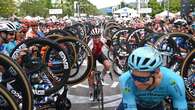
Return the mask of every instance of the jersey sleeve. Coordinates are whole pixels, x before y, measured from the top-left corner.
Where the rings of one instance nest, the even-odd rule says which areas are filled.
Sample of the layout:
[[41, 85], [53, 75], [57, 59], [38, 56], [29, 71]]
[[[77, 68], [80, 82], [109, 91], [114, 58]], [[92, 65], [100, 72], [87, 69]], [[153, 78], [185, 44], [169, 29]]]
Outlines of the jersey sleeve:
[[[174, 110], [187, 110], [187, 104], [185, 92], [185, 88], [183, 79], [179, 76], [174, 75], [175, 77], [170, 79], [169, 81], [169, 85], [168, 90], [170, 91], [173, 103]], [[177, 74], [175, 73], [169, 73], [172, 74]]]
[[130, 73], [123, 73], [125, 74], [121, 74], [123, 75], [119, 77], [119, 83], [120, 89], [122, 96], [122, 102], [124, 110], [137, 110], [135, 98], [135, 94], [134, 94], [132, 86], [131, 88], [132, 83], [131, 85], [132, 82], [129, 81], [128, 78], [130, 76], [126, 75]]

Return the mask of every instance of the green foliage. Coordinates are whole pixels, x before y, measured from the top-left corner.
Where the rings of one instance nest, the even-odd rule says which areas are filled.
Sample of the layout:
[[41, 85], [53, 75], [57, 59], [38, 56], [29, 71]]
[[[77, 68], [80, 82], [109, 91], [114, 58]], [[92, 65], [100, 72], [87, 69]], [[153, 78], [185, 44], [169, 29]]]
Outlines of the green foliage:
[[0, 16], [7, 17], [11, 16], [13, 14], [17, 11], [16, 4], [14, 0], [0, 0]]
[[[18, 4], [15, 3], [16, 0], [0, 0], [0, 16], [6, 17], [10, 17], [13, 13], [17, 12], [19, 16], [28, 16], [26, 15], [35, 16], [41, 16], [45, 17], [49, 16], [49, 9], [52, 9], [59, 8], [63, 10], [63, 14], [59, 16], [64, 16], [66, 15], [73, 16], [74, 12], [74, 1], [76, 1], [76, 0], [66, 0], [62, 0], [60, 4], [53, 4], [52, 5], [51, 0], [17, 0], [18, 2]], [[85, 13], [88, 15], [95, 15], [99, 13], [97, 8], [87, 0], [77, 0], [78, 2], [80, 2], [80, 11], [81, 13]]]
[[121, 9], [122, 8], [126, 7], [125, 1], [124, 3], [123, 0], [120, 4]]
[[150, 0], [148, 4], [149, 8], [152, 8], [152, 11], [151, 16], [153, 16], [163, 11], [163, 9], [157, 1], [158, 0]]
[[174, 13], [180, 11], [181, 7], [181, 0], [169, 0], [169, 6], [170, 6], [169, 10]]
[[195, 0], [190, 0], [191, 5], [192, 4], [195, 4]]
[[[47, 16], [48, 14], [49, 6], [52, 6], [45, 0], [35, 0], [37, 1], [26, 2], [22, 2], [20, 6], [20, 14], [24, 16], [28, 15], [33, 16]], [[48, 8], [47, 6], [48, 4]]]

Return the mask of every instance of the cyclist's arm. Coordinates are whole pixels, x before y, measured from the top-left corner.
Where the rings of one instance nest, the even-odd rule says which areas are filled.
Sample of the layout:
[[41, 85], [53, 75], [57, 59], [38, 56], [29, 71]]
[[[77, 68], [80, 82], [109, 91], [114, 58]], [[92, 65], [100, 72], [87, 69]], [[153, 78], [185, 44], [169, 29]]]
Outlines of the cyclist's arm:
[[169, 91], [170, 91], [173, 103], [173, 107], [174, 109], [172, 110], [187, 110], [187, 103], [186, 99], [185, 90], [183, 79], [179, 76], [177, 76], [177, 79], [173, 80], [172, 84], [169, 86]]
[[123, 74], [122, 75], [119, 79], [120, 88], [122, 96], [122, 102], [124, 110], [137, 110], [135, 98], [135, 96], [131, 87], [131, 84], [126, 82], [130, 82], [126, 80], [130, 79], [128, 78], [129, 74], [128, 72]]

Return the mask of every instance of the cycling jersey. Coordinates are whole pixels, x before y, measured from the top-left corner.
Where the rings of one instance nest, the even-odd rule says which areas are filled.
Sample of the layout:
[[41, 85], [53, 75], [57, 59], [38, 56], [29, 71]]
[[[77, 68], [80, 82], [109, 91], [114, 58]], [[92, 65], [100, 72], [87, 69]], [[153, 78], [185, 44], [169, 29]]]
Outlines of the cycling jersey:
[[98, 42], [94, 41], [94, 44], [92, 50], [92, 54], [95, 56], [99, 56], [102, 52], [102, 48], [104, 44], [100, 41]]
[[131, 75], [130, 71], [126, 72], [119, 77], [120, 87], [123, 98], [122, 99], [123, 106], [124, 110], [137, 110], [137, 108], [136, 104], [138, 104], [144, 107], [151, 108], [152, 108], [158, 105], [168, 96], [170, 96], [172, 99], [173, 103], [173, 107], [178, 110], [187, 110], [187, 103], [185, 97], [185, 89], [183, 79], [175, 73], [169, 69], [165, 67], [160, 67], [160, 71], [163, 76], [159, 86], [151, 90], [139, 90], [135, 85]]
[[12, 40], [14, 41], [10, 41], [9, 43], [4, 44], [4, 47], [9, 54], [11, 53], [14, 48], [15, 48], [17, 44], [15, 40]]
[[103, 47], [106, 41], [102, 36], [100, 39], [101, 40], [97, 40], [91, 39], [88, 44], [89, 47], [92, 51], [93, 56], [96, 57], [97, 57], [103, 53], [102, 50]]
[[8, 56], [9, 56], [9, 54], [5, 48], [3, 44], [2, 46], [0, 43], [0, 53], [4, 54]]

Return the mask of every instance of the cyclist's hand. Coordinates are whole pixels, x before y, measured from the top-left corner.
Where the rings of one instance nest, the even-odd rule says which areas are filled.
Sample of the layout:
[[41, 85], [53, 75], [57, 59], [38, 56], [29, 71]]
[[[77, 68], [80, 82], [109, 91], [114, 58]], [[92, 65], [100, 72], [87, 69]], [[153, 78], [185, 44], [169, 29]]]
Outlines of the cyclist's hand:
[[20, 50], [22, 51], [19, 52], [19, 54], [16, 59], [17, 63], [22, 64], [24, 56], [26, 56], [28, 52], [28, 48], [24, 48]]

